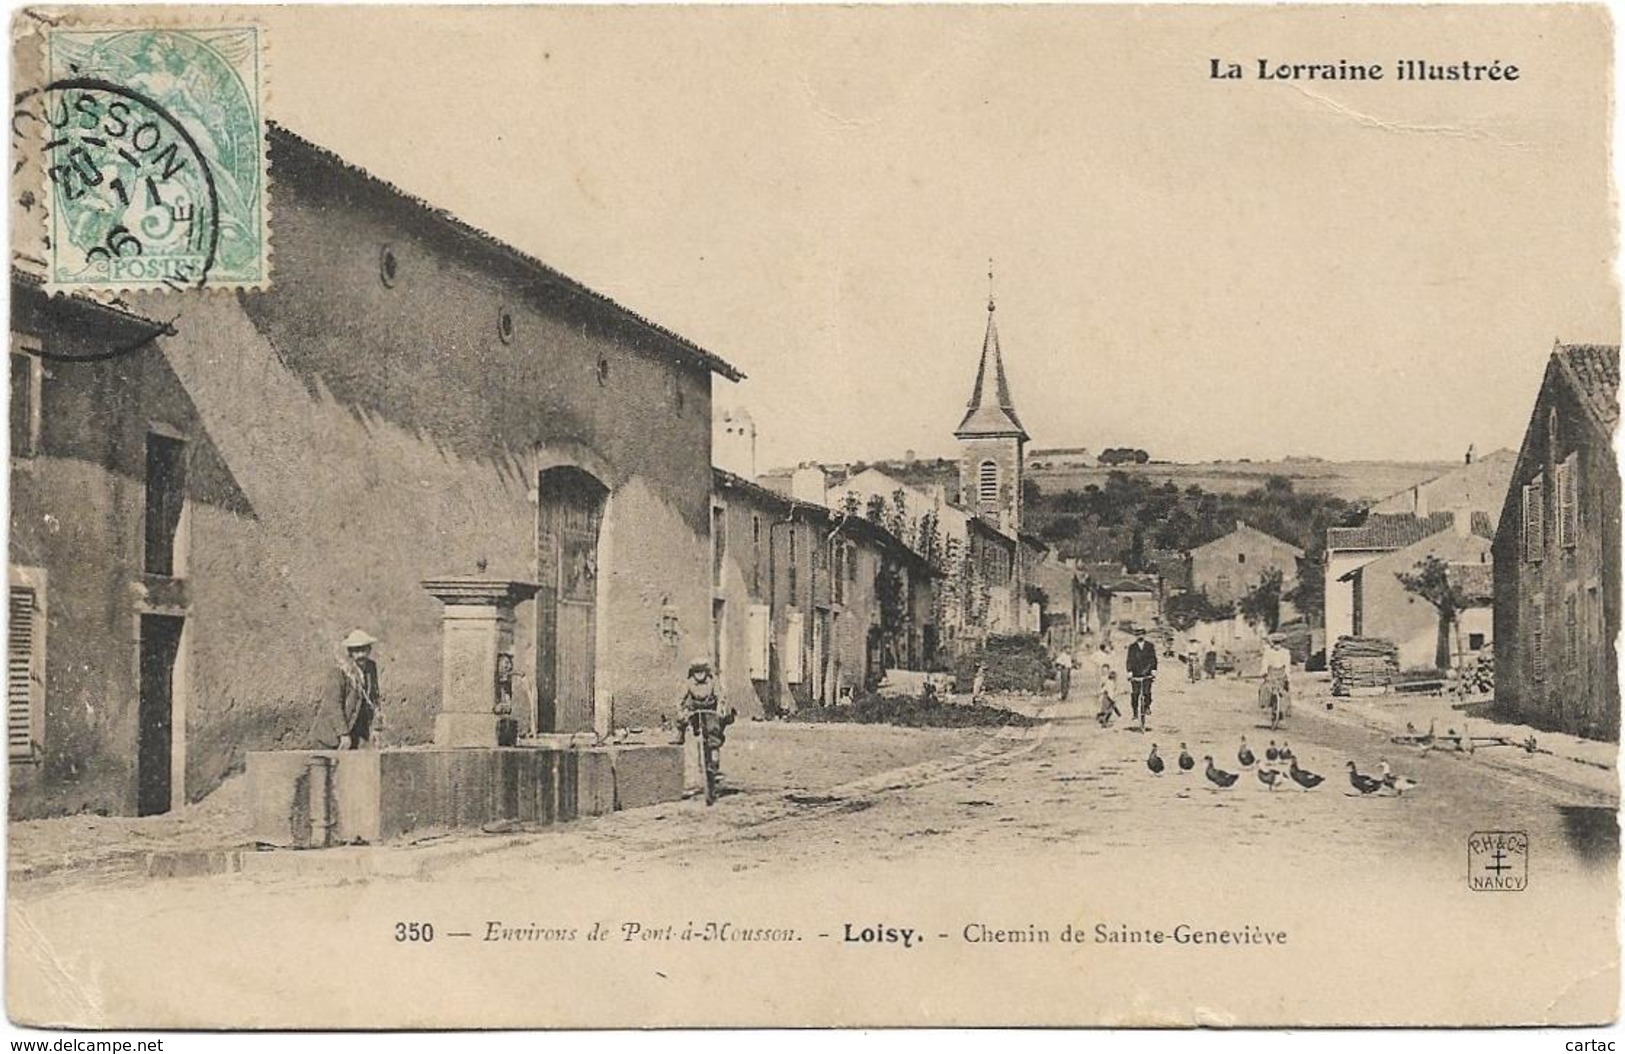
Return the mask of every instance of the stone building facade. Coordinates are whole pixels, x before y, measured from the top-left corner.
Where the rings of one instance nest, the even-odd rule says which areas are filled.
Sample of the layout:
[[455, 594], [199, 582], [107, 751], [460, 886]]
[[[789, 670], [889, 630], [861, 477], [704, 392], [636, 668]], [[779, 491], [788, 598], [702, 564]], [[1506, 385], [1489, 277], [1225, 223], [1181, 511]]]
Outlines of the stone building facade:
[[1298, 583], [1298, 561], [1304, 557], [1304, 550], [1239, 521], [1229, 534], [1191, 550], [1189, 561], [1189, 587], [1203, 593], [1213, 602], [1221, 604], [1234, 603], [1252, 591], [1270, 571], [1282, 575], [1282, 593], [1288, 592]]
[[1496, 706], [1519, 720], [1592, 738], [1618, 741], [1620, 724], [1617, 642], [1620, 630], [1621, 488], [1611, 439], [1618, 426], [1619, 347], [1560, 344], [1550, 358], [1508, 488], [1494, 544]]
[[[36, 424], [32, 446], [12, 463], [11, 609], [31, 613], [32, 636], [12, 640], [12, 671], [38, 687], [12, 709], [12, 815], [78, 811], [157, 812], [209, 792], [253, 749], [307, 746], [345, 632], [359, 625], [380, 639], [385, 743], [426, 743], [439, 698], [439, 604], [419, 586], [424, 578], [471, 573], [540, 583], [542, 593], [518, 612], [516, 710], [524, 731], [605, 729], [654, 721], [680, 688], [690, 652], [710, 646], [711, 379], [741, 376], [721, 359], [492, 238], [274, 125], [268, 133], [275, 204], [273, 281], [263, 292], [136, 295], [124, 320], [67, 320], [13, 278], [15, 309], [13, 367], [37, 379], [23, 412]], [[135, 351], [71, 364], [45, 357], [70, 342], [115, 345], [143, 318], [173, 320]]]

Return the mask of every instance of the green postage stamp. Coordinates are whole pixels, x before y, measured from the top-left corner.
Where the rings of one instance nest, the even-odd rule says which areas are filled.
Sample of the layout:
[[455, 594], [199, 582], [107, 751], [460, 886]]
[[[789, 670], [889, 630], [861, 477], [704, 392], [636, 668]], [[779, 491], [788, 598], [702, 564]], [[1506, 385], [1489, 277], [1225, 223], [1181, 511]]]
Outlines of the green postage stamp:
[[38, 109], [45, 141], [40, 156], [46, 184], [48, 286], [65, 291], [264, 287], [269, 279], [268, 201], [263, 126], [263, 31], [255, 25], [82, 27], [59, 24], [45, 28], [45, 71]]

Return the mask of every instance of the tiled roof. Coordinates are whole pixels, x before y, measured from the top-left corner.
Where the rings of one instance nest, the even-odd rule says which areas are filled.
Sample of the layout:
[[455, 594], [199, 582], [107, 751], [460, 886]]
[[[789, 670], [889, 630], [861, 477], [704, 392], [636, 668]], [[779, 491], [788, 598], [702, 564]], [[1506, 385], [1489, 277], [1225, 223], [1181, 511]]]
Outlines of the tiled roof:
[[[1327, 532], [1327, 550], [1394, 550], [1401, 549], [1446, 530], [1454, 529], [1455, 520], [1453, 512], [1445, 511], [1421, 518], [1411, 514], [1371, 514], [1363, 526], [1351, 528], [1330, 528]], [[1489, 513], [1475, 510], [1471, 513], [1470, 532], [1483, 538], [1494, 539], [1494, 523]]]
[[1470, 602], [1484, 602], [1492, 600], [1494, 596], [1493, 579], [1493, 565], [1482, 563], [1453, 563], [1447, 566], [1447, 576], [1450, 583], [1460, 589]]
[[1193, 548], [1192, 553], [1214, 546], [1235, 534], [1244, 533], [1258, 537], [1273, 545], [1290, 551], [1296, 556], [1301, 558], [1305, 555], [1302, 549], [1282, 539], [1244, 523], [1238, 521], [1236, 528], [1227, 534], [1204, 544]]
[[1618, 389], [1619, 385], [1619, 346], [1585, 345], [1559, 345], [1553, 353], [1553, 357], [1584, 405], [1606, 432], [1611, 432], [1619, 423]]
[[1362, 526], [1350, 528], [1330, 528], [1327, 532], [1327, 550], [1387, 550], [1403, 548], [1453, 526], [1453, 515], [1445, 511], [1421, 518], [1411, 514], [1372, 514]]
[[677, 333], [648, 319], [477, 227], [405, 191], [273, 121], [268, 123], [268, 136], [273, 147], [272, 165], [275, 169], [275, 153], [290, 146], [350, 173], [416, 208], [428, 217], [473, 240], [488, 250], [560, 287], [601, 306], [663, 341], [678, 357], [690, 360], [733, 381], [744, 380], [744, 374], [729, 363]]
[[1103, 592], [1114, 593], [1154, 593], [1156, 589], [1155, 583], [1128, 578], [1124, 578], [1103, 587]]

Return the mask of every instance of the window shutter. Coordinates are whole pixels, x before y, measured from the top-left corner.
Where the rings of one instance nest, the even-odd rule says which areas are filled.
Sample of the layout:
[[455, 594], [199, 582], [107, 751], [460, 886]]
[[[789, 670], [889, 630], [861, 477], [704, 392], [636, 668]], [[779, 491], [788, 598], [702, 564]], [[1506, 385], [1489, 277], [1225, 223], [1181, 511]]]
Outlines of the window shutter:
[[34, 727], [35, 643], [36, 608], [34, 590], [24, 587], [11, 587], [10, 594], [8, 645], [8, 758], [13, 761], [29, 761], [33, 759], [33, 746], [36, 736]]
[[801, 612], [792, 612], [787, 615], [784, 646], [781, 653], [786, 683], [799, 684], [804, 681], [803, 660], [804, 636], [804, 620]]
[[1536, 562], [1542, 559], [1545, 547], [1544, 526], [1543, 482], [1538, 478], [1523, 488], [1523, 520], [1525, 551], [1525, 561]]
[[765, 680], [769, 679], [770, 657], [771, 609], [766, 605], [753, 605], [748, 609], [747, 648], [749, 676], [752, 680]]
[[1559, 499], [1558, 534], [1560, 546], [1574, 546], [1578, 544], [1577, 456], [1572, 454], [1558, 467]]

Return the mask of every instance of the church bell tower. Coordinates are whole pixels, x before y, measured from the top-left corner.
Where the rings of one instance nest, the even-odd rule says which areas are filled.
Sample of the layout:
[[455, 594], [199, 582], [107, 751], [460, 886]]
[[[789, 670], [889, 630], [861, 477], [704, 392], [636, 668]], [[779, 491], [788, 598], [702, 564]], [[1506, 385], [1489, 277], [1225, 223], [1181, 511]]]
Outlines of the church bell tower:
[[1029, 438], [1016, 413], [1003, 364], [995, 320], [996, 305], [990, 290], [985, 337], [974, 386], [964, 417], [954, 433], [961, 444], [960, 505], [1013, 537], [1022, 530], [1022, 487], [1024, 476], [1024, 448]]

